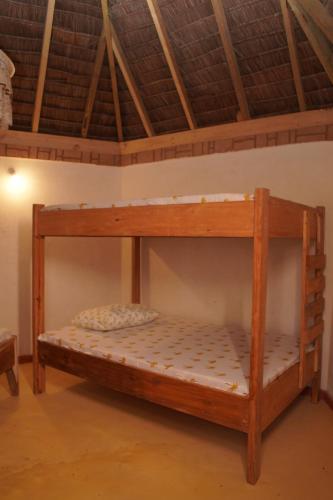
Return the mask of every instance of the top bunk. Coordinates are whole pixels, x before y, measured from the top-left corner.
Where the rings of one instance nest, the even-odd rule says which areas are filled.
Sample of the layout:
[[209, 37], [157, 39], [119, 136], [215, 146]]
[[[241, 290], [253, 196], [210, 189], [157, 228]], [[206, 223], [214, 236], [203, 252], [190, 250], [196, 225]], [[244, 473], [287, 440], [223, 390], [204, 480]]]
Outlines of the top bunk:
[[228, 193], [143, 199], [112, 202], [107, 205], [93, 205], [84, 203], [73, 205], [34, 205], [34, 235], [43, 237], [48, 236], [82, 236], [149, 237], [240, 237], [253, 238], [255, 234], [255, 219], [260, 216], [266, 219], [270, 238], [302, 238], [304, 213], [307, 212], [311, 235], [316, 236], [317, 216], [317, 209], [312, 207], [270, 196], [269, 189], [257, 188], [254, 194], [246, 194]]

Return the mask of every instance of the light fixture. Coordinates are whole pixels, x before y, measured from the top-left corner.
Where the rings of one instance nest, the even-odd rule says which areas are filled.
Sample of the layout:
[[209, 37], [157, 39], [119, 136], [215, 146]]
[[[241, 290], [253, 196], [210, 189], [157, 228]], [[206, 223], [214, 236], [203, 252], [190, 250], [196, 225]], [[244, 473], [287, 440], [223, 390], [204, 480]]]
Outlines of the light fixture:
[[18, 195], [24, 192], [26, 188], [27, 184], [25, 177], [20, 174], [17, 173], [14, 167], [9, 167], [7, 171], [8, 175], [7, 179], [6, 180], [5, 187], [7, 192], [12, 195]]

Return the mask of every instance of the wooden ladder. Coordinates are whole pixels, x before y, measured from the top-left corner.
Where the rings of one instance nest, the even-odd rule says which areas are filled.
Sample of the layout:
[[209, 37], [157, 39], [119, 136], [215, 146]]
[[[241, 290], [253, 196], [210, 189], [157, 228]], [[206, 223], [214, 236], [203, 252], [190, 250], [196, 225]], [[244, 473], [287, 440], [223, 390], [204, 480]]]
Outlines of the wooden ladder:
[[313, 386], [312, 397], [313, 401], [318, 400], [318, 396], [320, 384], [321, 355], [322, 337], [324, 329], [324, 322], [323, 317], [325, 302], [323, 295], [325, 284], [324, 270], [326, 262], [326, 257], [324, 254], [324, 227], [325, 211], [323, 207], [318, 207], [315, 211], [304, 211], [303, 222], [302, 277], [301, 318], [300, 347], [300, 356], [299, 387], [304, 388], [307, 383], [306, 376], [306, 367], [307, 352], [310, 345], [314, 344], [314, 368], [315, 376], [313, 382]]

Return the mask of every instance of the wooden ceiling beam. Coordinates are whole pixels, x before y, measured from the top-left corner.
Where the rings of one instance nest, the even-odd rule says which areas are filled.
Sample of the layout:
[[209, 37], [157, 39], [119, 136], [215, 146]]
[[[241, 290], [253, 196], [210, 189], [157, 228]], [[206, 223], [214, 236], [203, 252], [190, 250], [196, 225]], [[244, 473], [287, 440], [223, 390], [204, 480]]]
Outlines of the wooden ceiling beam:
[[121, 46], [116, 32], [111, 19], [110, 20], [110, 24], [111, 32], [113, 43], [113, 48], [115, 56], [119, 65], [132, 98], [143, 125], [148, 136], [151, 137], [155, 135], [153, 127], [136, 83]]
[[331, 82], [333, 83], [333, 55], [330, 44], [326, 37], [314, 22], [312, 18], [308, 14], [299, 0], [287, 0], [295, 16], [309, 41], [309, 42], [317, 56], [325, 70]]
[[333, 16], [329, 12], [327, 6], [326, 7], [318, 0], [302, 0], [302, 7], [312, 19], [313, 21], [318, 27], [325, 35], [330, 42], [333, 43]]
[[97, 89], [101, 71], [103, 64], [105, 53], [106, 43], [104, 31], [103, 29], [99, 39], [96, 55], [92, 76], [89, 89], [86, 103], [85, 108], [83, 121], [82, 126], [81, 133], [83, 137], [87, 137], [89, 127], [93, 110]]
[[32, 132], [38, 132], [41, 112], [42, 103], [44, 91], [45, 82], [48, 60], [49, 51], [51, 39], [53, 19], [54, 15], [55, 5], [55, 0], [48, 0], [47, 8], [44, 31], [40, 63], [39, 70], [36, 93], [32, 121]]
[[65, 150], [69, 152], [73, 152], [74, 156], [81, 152], [82, 153], [93, 153], [97, 155], [106, 155], [110, 154], [115, 155], [120, 155], [120, 143], [112, 141], [98, 140], [79, 137], [73, 137], [49, 134], [10, 130], [0, 130], [0, 144], [4, 144], [21, 147], [25, 147], [62, 150]]
[[190, 129], [194, 129], [197, 128], [197, 123], [193, 111], [179, 68], [163, 21], [160, 9], [156, 0], [147, 0], [147, 2], [162, 48], [170, 70], [182, 106]]
[[288, 5], [287, 0], [280, 0], [280, 4], [282, 13], [283, 21], [286, 33], [289, 52], [295, 87], [300, 111], [306, 111], [306, 103], [303, 86], [302, 84], [300, 66], [297, 51], [297, 45], [295, 35], [294, 28], [290, 11]]
[[[165, 148], [174, 148], [197, 144], [201, 145], [210, 141], [246, 139], [252, 138], [255, 145], [257, 136], [287, 132], [291, 132], [297, 137], [297, 131], [314, 127], [321, 127], [323, 136], [330, 137], [330, 129], [333, 123], [333, 109], [326, 109], [301, 112], [283, 115], [260, 118], [239, 122], [230, 123], [141, 139], [121, 142], [87, 139], [81, 138], [11, 130], [0, 130], [0, 152], [3, 156], [38, 157], [38, 149], [41, 148], [41, 158], [48, 154], [52, 160], [58, 160], [119, 166], [123, 165], [122, 158], [132, 154], [144, 153]], [[193, 148], [188, 148], [190, 156]], [[205, 150], [201, 148], [203, 156]]]
[[240, 109], [239, 118], [245, 120], [250, 119], [250, 114], [247, 100], [238, 64], [232, 42], [228, 25], [222, 0], [211, 0], [214, 13], [217, 23], [226, 58], [228, 63], [229, 69]]
[[235, 139], [241, 137], [246, 137], [292, 130], [297, 130], [306, 127], [311, 127], [331, 125], [333, 122], [333, 109], [315, 110], [261, 118], [223, 124], [168, 134], [159, 135], [151, 138], [139, 139], [124, 142], [120, 144], [120, 151], [122, 155], [127, 154], [135, 154], [144, 151], [150, 151], [167, 147], [171, 148], [183, 145], [193, 144], [216, 140]]
[[122, 120], [121, 115], [117, 79], [115, 61], [114, 57], [113, 40], [110, 24], [109, 8], [109, 4], [108, 0], [101, 0], [101, 4], [103, 17], [103, 23], [105, 35], [106, 43], [109, 65], [110, 72], [113, 98], [115, 113], [115, 118], [118, 138], [119, 142], [123, 140]]

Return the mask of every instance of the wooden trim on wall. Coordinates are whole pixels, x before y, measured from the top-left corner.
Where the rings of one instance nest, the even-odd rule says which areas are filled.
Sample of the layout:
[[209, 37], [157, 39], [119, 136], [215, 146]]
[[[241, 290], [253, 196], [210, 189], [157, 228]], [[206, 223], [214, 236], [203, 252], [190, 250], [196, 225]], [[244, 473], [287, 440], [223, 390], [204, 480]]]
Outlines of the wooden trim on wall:
[[115, 142], [82, 138], [78, 137], [76, 138], [70, 137], [19, 131], [10, 130], [6, 131], [0, 131], [0, 156], [16, 157], [25, 158], [47, 160], [81, 163], [101, 165], [120, 166], [120, 155], [119, 144]]
[[0, 156], [15, 157], [114, 166], [125, 166], [155, 162], [164, 160], [200, 156], [218, 153], [230, 152], [297, 143], [325, 141], [333, 141], [333, 109], [325, 109], [283, 115], [272, 117], [255, 119], [159, 136], [120, 143], [115, 142], [17, 131], [0, 131]]
[[333, 109], [319, 110], [302, 112], [255, 119], [236, 122], [170, 134], [165, 134], [151, 138], [139, 139], [125, 142], [120, 145], [121, 154], [134, 154], [158, 149], [167, 147], [169, 148], [217, 140], [236, 139], [263, 134], [267, 134], [292, 130], [297, 130], [307, 127], [315, 127], [333, 123]]
[[18, 363], [21, 364], [31, 363], [33, 361], [33, 357], [32, 354], [26, 354], [24, 355], [19, 355], [18, 358]]
[[326, 402], [329, 407], [333, 410], [333, 397], [327, 392], [329, 391], [321, 390], [320, 391], [320, 399], [321, 399]]

